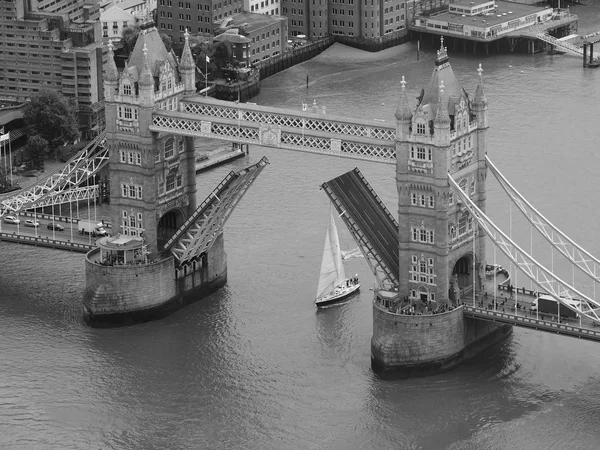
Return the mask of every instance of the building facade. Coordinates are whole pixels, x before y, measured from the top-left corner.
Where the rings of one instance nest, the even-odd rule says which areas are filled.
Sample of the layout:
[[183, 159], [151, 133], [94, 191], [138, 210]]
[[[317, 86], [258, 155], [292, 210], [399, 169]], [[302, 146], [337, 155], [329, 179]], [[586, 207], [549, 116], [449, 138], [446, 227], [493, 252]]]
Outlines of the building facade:
[[288, 25], [288, 20], [286, 17], [263, 14], [251, 13], [241, 13], [233, 16], [229, 26], [230, 30], [237, 29], [239, 34], [247, 38], [250, 41], [245, 45], [247, 49], [247, 59], [253, 64], [285, 52], [287, 47]]
[[136, 23], [136, 18], [130, 13], [116, 5], [112, 5], [102, 12], [100, 16], [100, 20], [102, 24], [102, 36], [103, 40], [108, 41], [109, 39], [116, 40], [120, 40], [122, 35], [123, 29]]
[[99, 6], [90, 0], [83, 2], [69, 2], [65, 0], [57, 2], [46, 1], [38, 2], [35, 9], [30, 8], [30, 3], [25, 0], [0, 0], [0, 92], [0, 98], [20, 101], [24, 101], [43, 90], [56, 90], [76, 103], [81, 132], [94, 132], [102, 128], [104, 119], [103, 104], [102, 73], [103, 49], [99, 19]]
[[197, 34], [195, 33], [213, 34], [213, 30], [220, 20], [226, 18], [243, 11], [243, 0], [190, 0], [186, 1], [172, 0], [158, 0], [157, 12], [157, 16], [156, 20], [159, 31], [168, 35], [172, 38], [173, 46], [181, 48], [184, 42], [183, 34], [186, 30], [190, 33]]
[[474, 95], [471, 100], [454, 76], [442, 39], [442, 46], [438, 53], [430, 83], [423, 90], [415, 110], [409, 107], [403, 82], [400, 104], [397, 113], [397, 185], [399, 197], [400, 233], [399, 259], [401, 268], [399, 292], [407, 294], [414, 301], [439, 302], [454, 304], [474, 288], [479, 291], [484, 280], [485, 234], [479, 230], [464, 206], [457, 199], [447, 180], [448, 173], [453, 176], [463, 190], [481, 210], [485, 211], [486, 192], [485, 183], [487, 171], [485, 162], [487, 122], [487, 102], [484, 95], [481, 76]]

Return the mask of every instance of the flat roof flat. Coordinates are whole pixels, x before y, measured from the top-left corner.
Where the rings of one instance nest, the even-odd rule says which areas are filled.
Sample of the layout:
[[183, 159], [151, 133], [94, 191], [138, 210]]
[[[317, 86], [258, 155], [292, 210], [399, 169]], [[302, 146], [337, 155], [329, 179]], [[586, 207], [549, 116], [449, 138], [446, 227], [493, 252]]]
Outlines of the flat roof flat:
[[[480, 14], [472, 16], [466, 15], [464, 17], [460, 14], [447, 12], [433, 16], [428, 17], [428, 20], [435, 20], [465, 25], [470, 25], [482, 28], [485, 28], [533, 14], [539, 13], [552, 8], [533, 6], [517, 3], [502, 1], [496, 1], [497, 8], [494, 11], [487, 14]], [[451, 5], [458, 5], [458, 2]]]
[[472, 7], [488, 3], [493, 2], [493, 0], [472, 0], [474, 1], [468, 0], [460, 0], [453, 2], [450, 6]]

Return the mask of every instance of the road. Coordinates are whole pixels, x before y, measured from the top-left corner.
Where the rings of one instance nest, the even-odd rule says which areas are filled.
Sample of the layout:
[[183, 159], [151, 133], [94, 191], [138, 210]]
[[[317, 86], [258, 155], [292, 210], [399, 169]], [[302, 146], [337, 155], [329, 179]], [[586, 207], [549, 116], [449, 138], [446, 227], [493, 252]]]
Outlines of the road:
[[58, 240], [75, 242], [85, 244], [89, 244], [93, 245], [96, 239], [88, 235], [80, 235], [77, 229], [77, 223], [54, 222], [61, 225], [66, 229], [64, 231], [50, 230], [46, 226], [53, 221], [47, 220], [37, 219], [41, 226], [35, 228], [23, 226], [25, 221], [30, 218], [22, 216], [19, 217], [20, 225], [7, 223], [2, 220], [0, 223], [0, 232], [11, 233], [15, 233], [26, 236], [43, 237]]

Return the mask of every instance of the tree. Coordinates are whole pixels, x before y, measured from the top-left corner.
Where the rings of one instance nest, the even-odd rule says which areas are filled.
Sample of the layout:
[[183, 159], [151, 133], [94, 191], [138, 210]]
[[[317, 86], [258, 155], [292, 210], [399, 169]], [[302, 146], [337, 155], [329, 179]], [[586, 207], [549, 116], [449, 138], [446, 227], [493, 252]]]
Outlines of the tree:
[[219, 70], [225, 67], [232, 62], [233, 58], [233, 54], [232, 45], [230, 42], [218, 42], [214, 47], [212, 58], [214, 58], [216, 64]]
[[36, 168], [43, 168], [43, 163], [45, 159], [49, 152], [49, 148], [47, 140], [38, 135], [31, 135], [28, 139], [25, 147], [26, 151], [30, 154]]
[[27, 126], [27, 132], [30, 137], [38, 136], [44, 139], [47, 147], [51, 150], [68, 142], [76, 141], [80, 136], [77, 122], [75, 114], [75, 107], [64, 97], [61, 94], [54, 91], [41, 91], [37, 96], [33, 97], [25, 106], [23, 110], [24, 119]]
[[171, 52], [172, 48], [172, 40], [171, 36], [170, 36], [165, 33], [160, 32], [159, 34], [164, 45], [165, 45], [167, 52]]
[[139, 25], [135, 25], [131, 26], [128, 26], [122, 29], [122, 36], [123, 48], [126, 55], [129, 55], [133, 50], [139, 34], [140, 30], [141, 29]]

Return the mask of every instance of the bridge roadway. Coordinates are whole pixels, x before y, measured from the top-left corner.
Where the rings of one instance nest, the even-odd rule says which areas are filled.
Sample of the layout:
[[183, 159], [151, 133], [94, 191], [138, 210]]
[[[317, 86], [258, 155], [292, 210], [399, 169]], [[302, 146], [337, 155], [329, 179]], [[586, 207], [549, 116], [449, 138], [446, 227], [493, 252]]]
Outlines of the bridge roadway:
[[[535, 314], [525, 308], [520, 309], [510, 308], [514, 312], [508, 312], [471, 306], [464, 304], [463, 311], [464, 316], [477, 319], [508, 324], [537, 330], [597, 341], [600, 341], [600, 330], [593, 329], [593, 323], [583, 323], [579, 326], [570, 324], [563, 318], [561, 324], [556, 321], [541, 320], [539, 317], [549, 317], [549, 314]], [[570, 319], [573, 321], [578, 321], [578, 319]]]
[[364, 178], [357, 168], [323, 184], [324, 189], [341, 212], [341, 216], [367, 257], [374, 258], [384, 271], [389, 282], [398, 285], [399, 267], [398, 253], [399, 245], [399, 231], [398, 224]]

